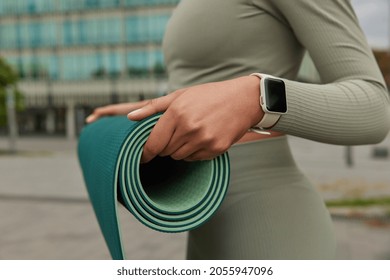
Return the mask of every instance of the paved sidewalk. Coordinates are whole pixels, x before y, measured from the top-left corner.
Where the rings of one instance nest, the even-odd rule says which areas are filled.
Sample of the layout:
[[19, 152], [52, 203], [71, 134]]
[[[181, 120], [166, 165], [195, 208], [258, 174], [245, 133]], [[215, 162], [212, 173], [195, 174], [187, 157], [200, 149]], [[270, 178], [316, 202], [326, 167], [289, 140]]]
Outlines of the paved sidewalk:
[[[76, 155], [77, 142], [59, 138], [22, 138], [18, 143], [19, 154], [9, 155], [2, 152], [8, 148], [7, 139], [0, 137], [0, 259], [110, 259], [109, 255], [100, 232], [86, 193]], [[318, 187], [325, 199], [334, 198], [342, 198], [390, 196], [390, 158], [373, 160], [371, 156], [373, 146], [354, 148], [355, 168], [347, 168], [343, 159], [344, 147], [331, 146], [294, 138], [289, 138], [298, 164], [308, 175]], [[390, 220], [382, 215], [375, 215], [371, 218], [363, 217], [353, 218], [349, 213], [340, 215], [340, 211], [334, 214], [334, 224], [339, 244], [338, 259], [390, 259]], [[184, 259], [186, 234], [164, 234], [149, 229], [139, 223], [121, 207], [120, 213], [125, 247], [128, 259]], [[390, 148], [390, 139], [379, 145]]]

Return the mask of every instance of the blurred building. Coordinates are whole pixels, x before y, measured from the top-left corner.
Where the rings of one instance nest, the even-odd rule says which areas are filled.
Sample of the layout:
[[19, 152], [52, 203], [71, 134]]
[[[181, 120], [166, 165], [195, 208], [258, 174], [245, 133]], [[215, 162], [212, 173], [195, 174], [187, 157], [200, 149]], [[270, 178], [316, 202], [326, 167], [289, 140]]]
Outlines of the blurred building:
[[83, 120], [93, 107], [114, 102], [131, 101], [162, 95], [166, 88], [166, 78], [161, 47], [161, 43], [166, 24], [174, 8], [180, 0], [0, 0], [0, 54], [17, 70], [21, 79], [19, 85], [25, 96], [26, 110], [20, 115], [19, 122], [21, 133], [36, 133], [63, 134], [73, 138], [83, 125]]

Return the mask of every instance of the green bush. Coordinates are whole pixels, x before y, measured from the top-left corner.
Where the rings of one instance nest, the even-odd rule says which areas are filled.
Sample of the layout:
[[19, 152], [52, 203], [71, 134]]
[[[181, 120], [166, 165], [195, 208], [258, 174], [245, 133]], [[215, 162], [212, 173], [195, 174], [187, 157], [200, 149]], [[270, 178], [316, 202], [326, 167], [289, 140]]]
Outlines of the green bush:
[[21, 112], [24, 108], [23, 95], [18, 89], [17, 86], [18, 76], [16, 72], [12, 68], [1, 56], [0, 58], [0, 126], [7, 126], [7, 112], [6, 108], [7, 96], [6, 89], [8, 86], [12, 87], [14, 91], [16, 110]]

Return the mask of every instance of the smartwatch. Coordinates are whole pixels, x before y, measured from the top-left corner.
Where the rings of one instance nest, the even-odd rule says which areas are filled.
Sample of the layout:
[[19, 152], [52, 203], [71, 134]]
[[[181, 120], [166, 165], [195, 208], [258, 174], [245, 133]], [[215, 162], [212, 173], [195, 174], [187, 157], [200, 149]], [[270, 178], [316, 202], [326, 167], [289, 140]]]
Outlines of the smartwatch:
[[260, 105], [264, 111], [264, 115], [260, 122], [256, 125], [255, 125], [254, 129], [258, 129], [263, 130], [268, 129], [274, 126], [279, 120], [280, 116], [287, 113], [287, 100], [286, 95], [285, 84], [283, 80], [270, 75], [263, 74], [257, 73], [252, 73], [251, 76], [256, 76], [260, 78]]

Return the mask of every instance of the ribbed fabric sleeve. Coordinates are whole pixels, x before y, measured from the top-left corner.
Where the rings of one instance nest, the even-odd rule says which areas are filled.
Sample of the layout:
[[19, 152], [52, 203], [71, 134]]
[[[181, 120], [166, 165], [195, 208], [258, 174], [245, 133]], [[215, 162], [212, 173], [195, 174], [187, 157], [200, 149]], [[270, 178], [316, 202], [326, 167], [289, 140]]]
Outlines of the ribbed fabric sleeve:
[[389, 128], [390, 112], [388, 99], [382, 92], [384, 91], [382, 86], [377, 84], [361, 80], [351, 80], [325, 85], [306, 84], [292, 81], [285, 81], [288, 94], [288, 114], [281, 117], [274, 129], [280, 131], [293, 135], [317, 141], [334, 144], [351, 145], [377, 143], [383, 140], [386, 135]]
[[288, 102], [288, 114], [282, 116], [274, 129], [285, 133], [326, 143], [349, 145], [377, 143], [385, 138], [390, 126], [390, 103], [388, 93], [382, 77], [371, 51], [361, 30], [350, 2], [346, 0], [297, 0], [293, 1], [279, 0], [269, 1], [288, 24], [301, 44], [307, 49], [315, 64], [322, 80], [325, 84], [321, 85], [301, 83], [285, 79]]

